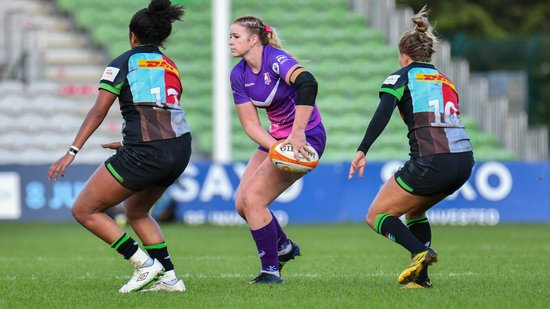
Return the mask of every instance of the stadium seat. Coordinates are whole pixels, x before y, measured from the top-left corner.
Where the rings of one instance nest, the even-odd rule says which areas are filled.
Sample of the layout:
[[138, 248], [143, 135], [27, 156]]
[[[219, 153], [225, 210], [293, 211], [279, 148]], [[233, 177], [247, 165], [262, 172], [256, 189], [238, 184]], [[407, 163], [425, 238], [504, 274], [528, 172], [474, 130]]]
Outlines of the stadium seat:
[[[295, 0], [281, 0], [276, 3], [251, 0], [233, 0], [231, 19], [244, 15], [257, 15], [277, 29], [285, 50], [292, 52], [306, 69], [314, 74], [319, 83], [319, 92], [317, 100], [328, 134], [328, 143], [323, 161], [350, 161], [379, 102], [378, 93], [382, 82], [390, 74], [399, 69], [397, 47], [386, 44], [382, 33], [368, 26], [364, 18], [351, 11], [347, 0], [301, 0], [298, 7]], [[201, 155], [210, 156], [213, 147], [212, 108], [212, 13], [210, 1], [193, 0], [180, 0], [186, 7], [184, 22], [175, 24], [172, 35], [167, 43], [165, 53], [175, 61], [180, 71], [183, 86], [182, 103], [188, 121], [193, 129], [194, 144]], [[57, 5], [64, 11], [73, 15], [77, 24], [88, 31], [95, 42], [103, 48], [112, 59], [128, 49], [127, 26], [132, 12], [148, 4], [149, 0], [95, 0], [56, 0]], [[396, 110], [385, 131], [372, 149], [371, 159], [406, 159], [408, 152], [407, 129]], [[472, 137], [472, 141], [482, 157], [492, 152], [506, 158], [513, 157], [500, 150], [500, 144], [495, 136], [482, 133], [475, 119], [464, 117], [463, 121]], [[235, 159], [247, 160], [256, 147], [244, 133], [232, 107], [231, 123], [233, 132], [232, 152]], [[13, 106], [0, 104], [0, 111], [5, 110], [10, 114], [14, 113]], [[264, 113], [260, 109], [261, 124], [268, 125]], [[69, 111], [67, 102], [58, 104], [60, 109]], [[232, 66], [240, 59], [231, 59]]]
[[59, 85], [53, 82], [49, 81], [34, 81], [27, 86], [26, 90], [28, 94], [33, 95], [41, 95], [45, 94], [50, 95], [57, 95], [59, 92]]
[[22, 82], [16, 81], [6, 80], [8, 81], [4, 81], [0, 82], [0, 93], [2, 93], [2, 96], [7, 95], [12, 95], [10, 94], [16, 95], [20, 95], [24, 94], [25, 90], [25, 86]]

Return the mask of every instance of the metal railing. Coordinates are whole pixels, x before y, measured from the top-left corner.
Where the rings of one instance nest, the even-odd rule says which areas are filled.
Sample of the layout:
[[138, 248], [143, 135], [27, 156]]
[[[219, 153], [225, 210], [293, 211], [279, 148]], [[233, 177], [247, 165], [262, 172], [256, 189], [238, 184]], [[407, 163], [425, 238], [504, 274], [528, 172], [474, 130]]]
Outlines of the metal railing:
[[1, 54], [0, 62], [4, 67], [1, 79], [6, 79], [19, 80], [25, 82], [31, 82], [45, 78], [44, 59], [44, 47], [43, 40], [44, 36], [41, 33], [41, 29], [32, 23], [30, 17], [18, 6], [26, 2], [10, 2], [6, 5], [3, 5], [0, 9], [0, 19], [3, 24], [0, 30], [0, 45], [3, 50]]
[[[462, 59], [451, 59], [450, 45], [448, 42], [442, 41], [437, 52], [432, 59], [435, 65], [444, 69], [445, 74], [454, 82], [461, 96], [461, 110], [464, 114], [474, 118], [480, 125], [483, 130], [497, 136], [503, 147], [516, 153], [519, 159], [530, 161], [549, 160], [548, 137], [548, 131], [545, 127], [537, 128], [529, 128], [526, 111], [511, 114], [508, 107], [509, 103], [508, 97], [504, 96], [493, 98], [489, 96], [488, 83], [486, 79], [481, 77], [471, 78], [468, 62]], [[412, 23], [411, 19], [414, 13], [412, 9], [407, 7], [397, 7], [394, 0], [349, 0], [350, 7], [365, 18], [368, 24], [384, 34], [388, 44], [396, 46], [402, 34], [412, 29]]]

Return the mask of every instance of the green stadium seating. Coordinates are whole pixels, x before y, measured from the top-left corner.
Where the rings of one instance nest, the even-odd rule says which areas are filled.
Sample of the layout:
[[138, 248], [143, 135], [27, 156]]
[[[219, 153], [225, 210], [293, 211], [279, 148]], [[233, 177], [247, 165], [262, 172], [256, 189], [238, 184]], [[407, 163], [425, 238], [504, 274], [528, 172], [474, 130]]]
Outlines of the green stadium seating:
[[[367, 26], [365, 19], [350, 10], [346, 0], [301, 0], [298, 7], [295, 0], [280, 0], [276, 2], [249, 0], [233, 0], [231, 19], [244, 15], [257, 15], [276, 29], [286, 51], [292, 52], [305, 68], [315, 74], [320, 86], [317, 104], [320, 109], [329, 136], [323, 162], [348, 161], [353, 157], [368, 124], [378, 105], [378, 92], [382, 82], [388, 75], [399, 69], [396, 46], [387, 46], [381, 33]], [[212, 65], [211, 2], [204, 0], [180, 0], [176, 2], [186, 6], [185, 22], [174, 24], [172, 35], [167, 43], [165, 53], [175, 61], [181, 73], [183, 89], [182, 105], [193, 131], [193, 140], [200, 154], [209, 157], [212, 151]], [[88, 30], [93, 40], [104, 48], [110, 57], [115, 57], [129, 48], [127, 26], [134, 11], [148, 5], [149, 0], [56, 0], [60, 9], [72, 14], [77, 25]], [[368, 157], [369, 161], [407, 159], [409, 150], [406, 127], [396, 110], [386, 129], [372, 147]], [[463, 117], [463, 121], [471, 137], [477, 160], [497, 159], [514, 160], [515, 154], [502, 150], [496, 136], [481, 132], [479, 126], [473, 118]], [[256, 146], [241, 128], [235, 109], [231, 105], [232, 153], [234, 160], [247, 161]], [[264, 111], [259, 109], [260, 118], [266, 129], [268, 124]], [[240, 59], [233, 59], [233, 65]]]

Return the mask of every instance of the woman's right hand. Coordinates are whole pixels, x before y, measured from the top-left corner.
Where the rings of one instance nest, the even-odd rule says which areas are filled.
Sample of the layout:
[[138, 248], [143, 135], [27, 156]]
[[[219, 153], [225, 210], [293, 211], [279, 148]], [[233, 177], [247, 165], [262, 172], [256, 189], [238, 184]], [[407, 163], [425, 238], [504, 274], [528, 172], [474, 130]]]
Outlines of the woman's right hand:
[[366, 154], [361, 151], [357, 151], [357, 152], [351, 162], [348, 178], [348, 180], [351, 180], [356, 171], [359, 170], [359, 174], [358, 175], [360, 179], [363, 176], [364, 168], [366, 164]]
[[51, 180], [57, 181], [59, 174], [63, 178], [67, 167], [71, 164], [75, 157], [76, 156], [69, 154], [67, 151], [67, 153], [50, 166], [50, 168], [48, 172], [48, 179]]

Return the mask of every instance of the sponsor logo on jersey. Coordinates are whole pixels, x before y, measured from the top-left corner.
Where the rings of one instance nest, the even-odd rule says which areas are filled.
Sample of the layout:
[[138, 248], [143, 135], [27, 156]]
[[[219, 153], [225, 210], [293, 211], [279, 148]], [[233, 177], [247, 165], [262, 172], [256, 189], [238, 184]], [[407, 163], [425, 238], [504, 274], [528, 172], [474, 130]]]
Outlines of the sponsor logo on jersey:
[[265, 72], [264, 75], [264, 81], [265, 85], [269, 85], [271, 83], [271, 79], [269, 73], [270, 72]]
[[140, 68], [151, 69], [164, 69], [173, 73], [177, 76], [179, 77], [179, 73], [178, 70], [167, 61], [165, 60], [138, 60], [138, 65]]
[[101, 79], [102, 80], [106, 80], [112, 82], [113, 82], [120, 70], [119, 68], [108, 66], [110, 67], [106, 67], [106, 68]]
[[398, 80], [400, 77], [400, 75], [391, 75], [386, 78], [386, 79], [383, 83], [383, 84], [394, 85], [395, 85]]
[[272, 69], [276, 74], [279, 74], [279, 67], [278, 63], [275, 62], [274, 64], [273, 62]]
[[280, 63], [282, 64], [288, 60], [289, 59], [287, 55], [278, 55], [277, 57], [276, 55], [276, 60]]
[[451, 88], [456, 92], [456, 89], [452, 82], [447, 79], [444, 75], [440, 74], [415, 74], [415, 78], [419, 81], [432, 82], [441, 82], [447, 85]]

